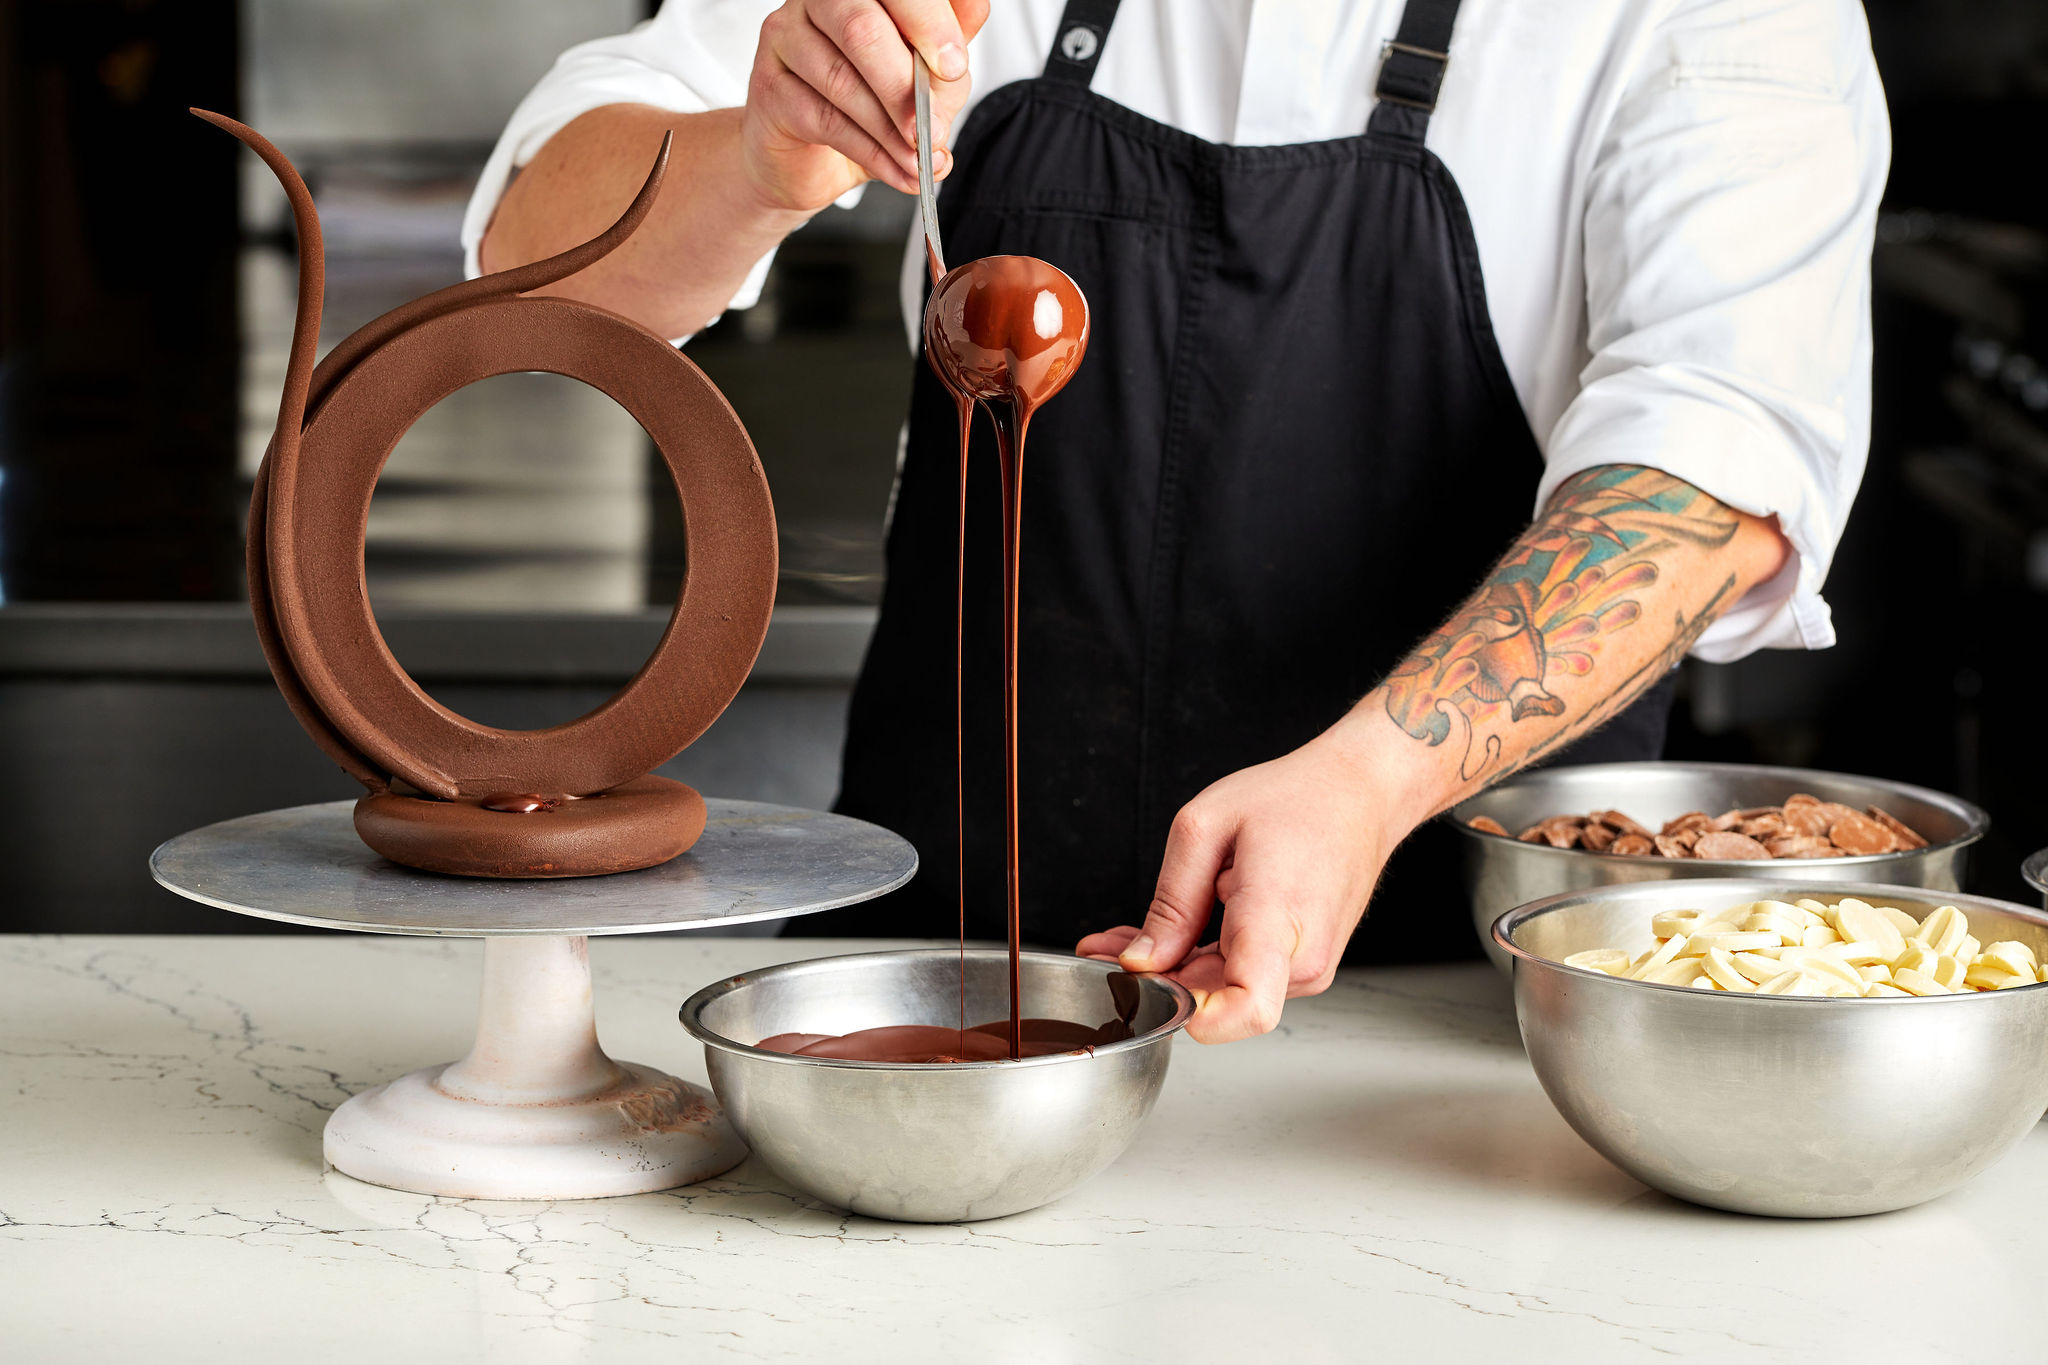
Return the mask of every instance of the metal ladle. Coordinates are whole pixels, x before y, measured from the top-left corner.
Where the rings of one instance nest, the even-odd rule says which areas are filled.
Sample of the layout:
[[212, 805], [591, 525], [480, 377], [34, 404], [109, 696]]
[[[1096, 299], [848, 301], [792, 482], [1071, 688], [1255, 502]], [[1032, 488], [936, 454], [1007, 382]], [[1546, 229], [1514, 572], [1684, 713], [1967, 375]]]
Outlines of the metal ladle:
[[1026, 415], [1060, 390], [1070, 378], [1085, 351], [1089, 332], [1089, 308], [1075, 281], [1049, 263], [1028, 255], [978, 258], [950, 271], [946, 268], [937, 218], [929, 70], [920, 54], [913, 54], [915, 110], [920, 210], [933, 286], [922, 321], [928, 356], [943, 381], [958, 397], [986, 402], [1008, 400]]

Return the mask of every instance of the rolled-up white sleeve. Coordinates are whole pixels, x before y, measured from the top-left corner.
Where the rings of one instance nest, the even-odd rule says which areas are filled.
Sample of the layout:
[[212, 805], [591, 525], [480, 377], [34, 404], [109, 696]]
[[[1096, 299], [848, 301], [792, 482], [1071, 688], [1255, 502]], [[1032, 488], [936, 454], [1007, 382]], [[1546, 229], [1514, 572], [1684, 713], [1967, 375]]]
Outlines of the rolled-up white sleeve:
[[[462, 230], [466, 274], [480, 275], [479, 244], [511, 179], [555, 133], [582, 114], [610, 104], [640, 104], [679, 113], [695, 113], [743, 105], [761, 26], [779, 0], [666, 0], [655, 17], [624, 34], [580, 44], [563, 54], [516, 108], [484, 168], [465, 214]], [[727, 308], [748, 308], [757, 302], [773, 256], [772, 251], [755, 264]], [[838, 202], [849, 207], [860, 197], [858, 188]]]
[[1784, 572], [1752, 591], [1711, 626], [1691, 652], [1724, 663], [1763, 647], [1821, 648], [1835, 641], [1822, 586], [1862, 475], [1869, 439], [1871, 344], [1869, 269], [1874, 224], [1890, 156], [1886, 113], [1860, 6], [1849, 0], [1694, 0], [1662, 23], [1605, 130], [1586, 179], [1584, 237], [1589, 359], [1578, 391], [1548, 436], [1539, 508], [1566, 477], [1593, 466], [1629, 463], [1662, 469], [1745, 513], [1776, 517], [1794, 552]]

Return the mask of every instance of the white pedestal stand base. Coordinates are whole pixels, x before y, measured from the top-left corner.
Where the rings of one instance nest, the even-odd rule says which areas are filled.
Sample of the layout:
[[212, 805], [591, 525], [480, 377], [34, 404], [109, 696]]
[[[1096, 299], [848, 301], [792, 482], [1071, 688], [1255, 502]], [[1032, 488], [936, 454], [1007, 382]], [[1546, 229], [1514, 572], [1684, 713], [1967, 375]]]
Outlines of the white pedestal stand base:
[[658, 867], [610, 876], [531, 882], [445, 877], [392, 864], [360, 842], [348, 800], [282, 809], [220, 822], [166, 841], [149, 859], [156, 880], [179, 895], [237, 913], [331, 929], [486, 939], [484, 988], [475, 1044], [462, 1061], [419, 1071], [355, 1096], [332, 1114], [324, 1134], [326, 1159], [337, 1171], [375, 1185], [434, 1195], [509, 1200], [589, 1198], [662, 1190], [709, 1177], [735, 1166], [746, 1152], [707, 1091], [645, 1067], [611, 1061], [597, 1045], [586, 936], [705, 928], [780, 918], [857, 903], [901, 887], [916, 872], [916, 852], [896, 834], [848, 817], [761, 803], [709, 798], [705, 831], [691, 851]]
[[576, 1199], [656, 1191], [708, 1178], [735, 1166], [747, 1153], [707, 1090], [643, 1066], [614, 1062], [598, 1047], [587, 948], [585, 937], [502, 936], [486, 938], [484, 983], [476, 1041], [464, 1060], [414, 1072], [354, 1096], [333, 1113], [325, 1129], [324, 1156], [337, 1170], [368, 1183], [421, 1193], [483, 1199]]

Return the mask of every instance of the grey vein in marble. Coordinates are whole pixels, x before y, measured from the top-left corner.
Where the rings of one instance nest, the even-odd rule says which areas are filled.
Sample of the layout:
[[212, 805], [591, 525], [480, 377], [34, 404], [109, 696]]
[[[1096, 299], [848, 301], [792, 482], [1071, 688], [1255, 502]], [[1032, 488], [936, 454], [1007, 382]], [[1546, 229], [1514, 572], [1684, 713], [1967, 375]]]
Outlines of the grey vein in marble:
[[[476, 943], [354, 938], [0, 939], [0, 1355], [9, 1361], [303, 1359], [572, 1362], [639, 1358], [1034, 1361], [1465, 1359], [2040, 1360], [2043, 1335], [2035, 1287], [2048, 1256], [2048, 1132], [2037, 1132], [1989, 1178], [1916, 1211], [1840, 1222], [1776, 1222], [1698, 1210], [1645, 1190], [1592, 1153], [1554, 1114], [1521, 1057], [1503, 984], [1487, 966], [1347, 972], [1328, 996], [1289, 1005], [1288, 1034], [1217, 1049], [1181, 1042], [1159, 1106], [1127, 1156], [1062, 1202], [1006, 1220], [958, 1227], [893, 1225], [852, 1217], [794, 1193], [755, 1163], [695, 1188], [615, 1200], [525, 1204], [439, 1199], [371, 1188], [320, 1166], [319, 1126], [345, 1094], [464, 1050], [479, 987]], [[702, 1081], [702, 1058], [674, 1024], [674, 1006], [702, 983], [777, 960], [870, 945], [691, 937], [594, 943], [600, 1030], [608, 1051]]]

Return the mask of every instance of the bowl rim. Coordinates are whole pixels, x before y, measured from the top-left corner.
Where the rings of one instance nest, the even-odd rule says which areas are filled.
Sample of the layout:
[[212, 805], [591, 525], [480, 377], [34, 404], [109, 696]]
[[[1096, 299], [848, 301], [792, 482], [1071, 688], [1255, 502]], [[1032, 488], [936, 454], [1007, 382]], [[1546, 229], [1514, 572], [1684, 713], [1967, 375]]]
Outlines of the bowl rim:
[[[866, 1061], [805, 1056], [764, 1049], [720, 1035], [702, 1021], [703, 1012], [715, 1001], [760, 979], [842, 968], [854, 962], [881, 959], [942, 958], [949, 962], [971, 959], [997, 959], [1007, 963], [1008, 949], [935, 947], [879, 950], [801, 959], [738, 973], [693, 992], [678, 1010], [679, 1023], [702, 1045], [736, 1055], [778, 1063], [846, 1070], [952, 1074], [1053, 1065], [1134, 1051], [1169, 1039], [1183, 1029], [1197, 1008], [1193, 996], [1182, 984], [1161, 973], [1127, 973], [1165, 989], [1174, 1001], [1174, 1013], [1159, 1026], [1131, 1038], [1091, 1048], [1037, 1057], [939, 1064]], [[1076, 955], [1027, 950], [1021, 956], [1093, 964], [1105, 972], [1122, 970], [1110, 962]]]
[[1498, 915], [1490, 929], [1491, 941], [1511, 958], [1517, 971], [1523, 963], [1562, 971], [1578, 977], [1680, 994], [1690, 997], [1719, 996], [1779, 1006], [1833, 1005], [1851, 1002], [1864, 1006], [1936, 1005], [1997, 996], [2016, 996], [2048, 986], [2044, 981], [1997, 991], [1965, 991], [1936, 996], [1877, 997], [1765, 996], [1744, 992], [1702, 992], [1697, 988], [1621, 978], [1538, 955], [1512, 941], [1512, 932], [1539, 916], [1592, 902], [1617, 899], [1651, 901], [1674, 894], [1674, 888], [1705, 895], [1749, 895], [1753, 899], [1792, 899], [1822, 895], [1853, 895], [1877, 905], [1886, 897], [1954, 905], [1966, 912], [1972, 907], [2011, 914], [2048, 931], [2048, 911], [1990, 897], [1934, 888], [1858, 882], [1806, 882], [1760, 878], [1698, 878], [1630, 883], [1557, 894], [1526, 903]]
[[[1695, 761], [1641, 760], [1621, 762], [1548, 767], [1512, 775], [1455, 804], [1436, 817], [1469, 837], [1518, 844], [1540, 855], [1561, 855], [1626, 863], [1728, 869], [1728, 875], [1777, 863], [1794, 863], [1802, 867], [1860, 869], [1899, 859], [1963, 849], [1981, 840], [1990, 828], [1989, 814], [1975, 803], [1947, 792], [1886, 778], [1787, 766]], [[1640, 771], [1677, 772], [1705, 775], [1765, 775], [1790, 779], [1814, 777], [1865, 782], [1947, 809], [1965, 820], [1965, 831], [1954, 838], [1915, 849], [1873, 854], [1807, 859], [1647, 859], [1639, 855], [1619, 855], [1582, 849], [1559, 849], [1547, 844], [1525, 843], [1512, 834], [1500, 835], [1471, 828], [1459, 811], [1495, 793], [1565, 772], [1607, 772], [1622, 775]]]
[[2036, 890], [2048, 896], [2048, 846], [2035, 851], [2022, 862], [2020, 871], [2023, 879]]

